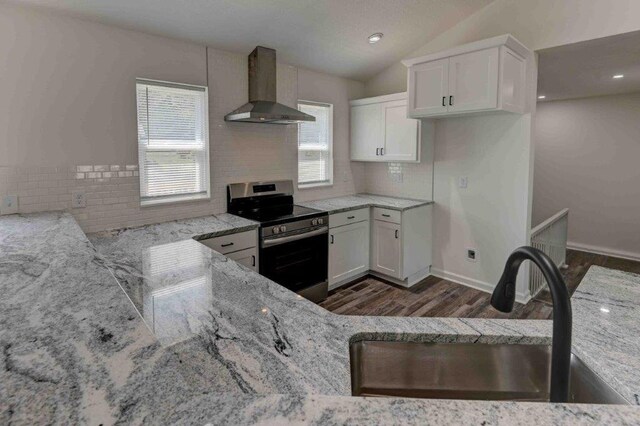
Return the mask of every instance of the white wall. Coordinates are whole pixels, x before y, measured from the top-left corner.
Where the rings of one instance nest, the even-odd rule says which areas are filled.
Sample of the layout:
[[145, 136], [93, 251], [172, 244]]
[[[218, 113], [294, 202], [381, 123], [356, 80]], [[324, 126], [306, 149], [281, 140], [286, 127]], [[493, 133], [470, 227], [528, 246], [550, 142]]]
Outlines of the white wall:
[[[0, 100], [0, 194], [18, 194], [21, 213], [65, 208], [71, 211], [85, 230], [95, 231], [223, 212], [226, 208], [225, 187], [228, 182], [264, 179], [297, 179], [297, 127], [231, 123], [224, 122], [224, 115], [247, 101], [247, 52], [240, 54], [208, 49], [209, 71], [212, 201], [140, 208], [137, 172], [137, 139], [135, 77], [141, 77], [202, 85], [207, 84], [206, 47], [16, 6], [0, 5]], [[352, 193], [363, 186], [362, 166], [348, 163], [348, 99], [363, 96], [363, 83], [278, 64], [278, 100], [294, 106], [299, 92], [306, 98], [334, 103], [336, 183], [332, 188], [301, 191], [300, 198], [308, 199]], [[70, 209], [71, 193], [80, 189], [88, 194], [88, 208]], [[77, 180], [78, 167], [93, 169]], [[114, 174], [103, 169], [120, 168]]]
[[569, 244], [577, 248], [640, 259], [640, 168], [638, 164], [640, 157], [640, 93], [608, 96], [539, 103], [534, 129], [535, 151], [533, 223], [537, 224], [566, 206], [570, 209], [569, 230]]

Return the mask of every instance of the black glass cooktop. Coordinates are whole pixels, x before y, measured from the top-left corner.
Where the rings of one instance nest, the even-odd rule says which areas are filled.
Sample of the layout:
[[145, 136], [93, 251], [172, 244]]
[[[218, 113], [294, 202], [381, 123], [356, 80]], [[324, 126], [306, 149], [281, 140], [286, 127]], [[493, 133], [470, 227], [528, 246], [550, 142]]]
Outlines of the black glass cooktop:
[[253, 210], [247, 210], [235, 213], [239, 216], [259, 222], [262, 226], [266, 226], [290, 222], [294, 221], [298, 219], [318, 217], [327, 215], [327, 213], [322, 211], [296, 205], [289, 205], [287, 206], [275, 206]]

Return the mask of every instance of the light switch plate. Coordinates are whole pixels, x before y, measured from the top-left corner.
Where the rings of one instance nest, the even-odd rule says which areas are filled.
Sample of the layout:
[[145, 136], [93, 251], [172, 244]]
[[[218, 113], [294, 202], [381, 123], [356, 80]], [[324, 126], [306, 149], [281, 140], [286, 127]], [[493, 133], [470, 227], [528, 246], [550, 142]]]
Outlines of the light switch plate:
[[9, 214], [13, 214], [18, 213], [18, 195], [5, 195], [2, 199], [2, 203], [0, 207], [0, 214], [4, 215]]

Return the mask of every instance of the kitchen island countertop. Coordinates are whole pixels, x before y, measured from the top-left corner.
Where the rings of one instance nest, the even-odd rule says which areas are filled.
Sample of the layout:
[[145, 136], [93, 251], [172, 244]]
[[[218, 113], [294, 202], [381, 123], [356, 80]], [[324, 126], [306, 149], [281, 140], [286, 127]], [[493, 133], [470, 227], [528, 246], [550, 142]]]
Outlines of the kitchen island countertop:
[[[302, 423], [491, 423], [526, 424], [533, 420], [552, 423], [637, 423], [640, 419], [639, 407], [500, 402], [414, 400], [390, 398], [350, 398], [349, 342], [359, 339], [494, 343], [550, 343], [550, 321], [428, 318], [349, 317], [332, 314], [192, 239], [202, 234], [198, 225], [177, 222], [170, 225], [180, 232], [163, 232], [159, 225], [119, 232], [93, 234], [90, 242], [69, 213], [53, 212], [7, 216], [0, 219], [0, 339], [4, 353], [0, 375], [0, 422], [109, 423], [207, 422], [218, 424], [280, 423], [286, 421]], [[610, 282], [598, 267], [589, 282], [574, 294], [574, 352], [635, 406], [640, 391], [636, 291], [624, 275]], [[120, 287], [142, 302], [139, 314]], [[600, 317], [591, 311], [597, 307], [610, 306], [609, 317]]]

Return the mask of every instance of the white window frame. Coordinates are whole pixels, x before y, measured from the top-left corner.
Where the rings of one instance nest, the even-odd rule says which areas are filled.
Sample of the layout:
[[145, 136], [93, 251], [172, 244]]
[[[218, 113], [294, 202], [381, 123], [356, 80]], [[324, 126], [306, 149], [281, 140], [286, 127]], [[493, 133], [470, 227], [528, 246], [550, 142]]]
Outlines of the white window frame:
[[138, 154], [140, 197], [140, 206], [143, 207], [207, 200], [211, 200], [211, 175], [209, 129], [209, 112], [208, 107], [209, 99], [207, 86], [196, 85], [143, 78], [136, 78], [136, 112], [137, 120], [139, 120], [137, 112], [137, 85], [142, 84], [154, 86], [169, 87], [191, 90], [203, 91], [205, 100], [203, 108], [204, 117], [203, 117], [205, 145], [205, 170], [206, 194], [184, 194], [160, 196], [144, 199], [142, 192], [145, 169], [142, 159], [139, 154], [140, 150], [139, 141], [139, 135], [136, 133], [136, 141]]
[[[334, 179], [333, 136], [334, 124], [333, 126], [334, 112], [334, 107], [332, 103], [304, 100], [298, 100], [297, 106], [299, 110], [301, 105], [320, 106], [329, 108], [328, 131], [329, 146], [328, 155], [329, 160], [328, 171], [329, 177], [328, 181], [311, 183], [300, 183], [298, 174], [297, 178], [297, 185], [298, 189], [304, 189], [333, 186]], [[300, 149], [299, 148], [299, 139], [296, 146], [297, 150], [297, 170], [299, 170]]]

